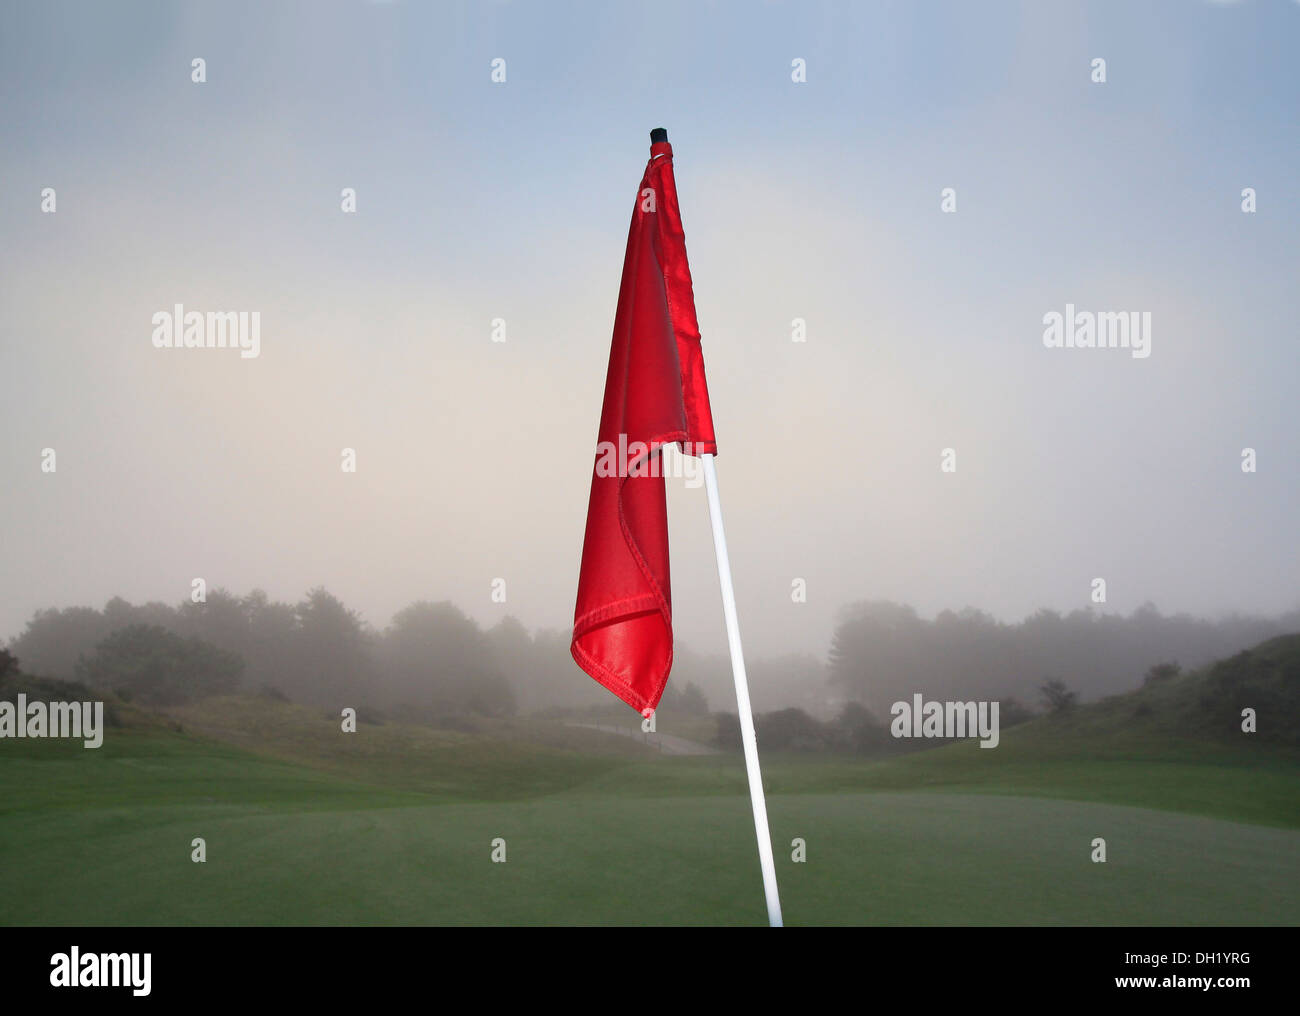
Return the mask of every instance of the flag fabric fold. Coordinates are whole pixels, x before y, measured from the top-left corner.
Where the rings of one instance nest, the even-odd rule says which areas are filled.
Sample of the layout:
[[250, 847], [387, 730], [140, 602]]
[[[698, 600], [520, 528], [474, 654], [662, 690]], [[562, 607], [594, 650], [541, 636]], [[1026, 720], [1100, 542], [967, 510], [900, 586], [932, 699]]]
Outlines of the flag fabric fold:
[[638, 191], [628, 239], [610, 353], [577, 594], [571, 652], [580, 668], [645, 716], [659, 704], [672, 666], [673, 642], [665, 481], [659, 466], [664, 445], [677, 442], [688, 455], [717, 453], [691, 281], [674, 178], [671, 144], [655, 143]]

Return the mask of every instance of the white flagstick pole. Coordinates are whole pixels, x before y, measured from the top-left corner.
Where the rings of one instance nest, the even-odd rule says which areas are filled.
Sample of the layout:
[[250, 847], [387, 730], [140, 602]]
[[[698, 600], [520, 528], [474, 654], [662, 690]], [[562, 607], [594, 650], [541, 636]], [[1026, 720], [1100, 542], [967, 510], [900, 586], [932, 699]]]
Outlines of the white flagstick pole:
[[783, 926], [766, 806], [761, 775], [729, 561], [724, 531], [713, 454], [700, 455], [703, 466], [736, 693], [740, 726], [770, 927]]

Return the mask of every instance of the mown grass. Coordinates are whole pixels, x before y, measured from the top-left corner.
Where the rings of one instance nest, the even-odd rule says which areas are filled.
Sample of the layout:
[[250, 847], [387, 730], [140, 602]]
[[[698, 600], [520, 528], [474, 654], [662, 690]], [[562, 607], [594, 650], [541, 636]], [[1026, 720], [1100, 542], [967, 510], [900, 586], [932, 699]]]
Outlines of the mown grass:
[[[305, 707], [232, 697], [151, 718], [132, 713], [95, 751], [58, 741], [0, 741], [0, 924], [750, 924], [764, 920], [743, 765], [737, 756], [665, 758], [627, 738], [541, 721], [502, 722], [468, 733], [386, 722], [343, 734], [337, 718]], [[792, 924], [1296, 924], [1300, 769], [1289, 750], [1244, 739], [1198, 742], [1167, 732], [1122, 727], [1098, 738], [1095, 714], [1085, 710], [1007, 730], [994, 751], [966, 743], [879, 760], [764, 755], [764, 770], [783, 897]], [[207, 862], [191, 862], [193, 838], [206, 840]], [[1106, 864], [1089, 860], [1097, 837], [1107, 840]], [[507, 842], [507, 863], [490, 860], [495, 838]], [[795, 837], [806, 843], [806, 863], [790, 858]]]

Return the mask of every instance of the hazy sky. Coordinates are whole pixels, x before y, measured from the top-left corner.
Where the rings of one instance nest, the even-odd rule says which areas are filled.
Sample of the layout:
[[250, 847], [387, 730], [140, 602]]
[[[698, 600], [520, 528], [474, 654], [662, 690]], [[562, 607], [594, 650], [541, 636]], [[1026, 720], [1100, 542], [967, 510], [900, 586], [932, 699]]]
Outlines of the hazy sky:
[[[864, 597], [910, 602], [924, 613], [973, 604], [1009, 621], [1039, 607], [1086, 607], [1094, 576], [1108, 580], [1109, 610], [1278, 611], [1300, 605], [1297, 279], [1300, 275], [1300, 5], [1183, 3], [626, 4], [4, 3], [0, 9], [0, 637], [16, 634], [36, 607], [187, 598], [191, 580], [290, 599], [322, 583], [380, 627], [411, 599], [451, 599], [486, 626], [508, 611], [530, 626], [571, 624], [597, 423], [627, 228], [652, 126], [670, 129], [719, 443], [718, 465], [744, 636], [751, 653], [825, 649], [839, 606]], [[677, 635], [699, 650], [726, 650], [703, 491], [675, 483], [669, 504]], [[189, 309], [261, 311], [261, 353], [153, 348], [151, 315], [179, 302]], [[1151, 312], [1151, 352], [1044, 348], [1044, 315], [1069, 303], [1082, 310]], [[808, 581], [808, 603], [791, 603], [793, 578]], [[357, 213], [340, 211], [342, 188], [356, 188]], [[1257, 449], [1258, 472], [1242, 473], [1242, 448]], [[340, 470], [342, 448], [357, 449], [357, 473]], [[957, 472], [940, 472], [941, 449], [956, 450]], [[1256, 188], [1258, 212], [1241, 212], [1244, 187]], [[940, 211], [942, 189], [956, 189], [957, 212]], [[807, 320], [807, 342], [791, 342], [792, 319]], [[43, 448], [56, 449], [57, 473], [41, 472]], [[507, 604], [489, 598], [496, 577], [507, 580]], [[55, 188], [57, 212], [41, 212], [42, 189]], [[492, 319], [506, 320], [507, 342], [491, 342]], [[206, 83], [191, 82], [192, 59], [206, 60]], [[1106, 59], [1106, 83], [1091, 82], [1095, 57]], [[793, 59], [806, 60], [807, 82], [791, 81]], [[506, 82], [491, 82], [493, 59], [506, 60]]]

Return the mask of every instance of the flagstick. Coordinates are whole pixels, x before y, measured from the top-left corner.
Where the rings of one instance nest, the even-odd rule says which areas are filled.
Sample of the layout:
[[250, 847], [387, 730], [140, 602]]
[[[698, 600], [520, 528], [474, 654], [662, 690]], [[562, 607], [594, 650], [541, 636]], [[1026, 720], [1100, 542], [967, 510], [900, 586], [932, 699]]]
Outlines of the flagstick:
[[703, 466], [736, 693], [740, 726], [770, 927], [779, 927], [783, 925], [770, 835], [742, 648], [730, 566], [722, 520], [718, 487], [713, 454], [701, 454]]

